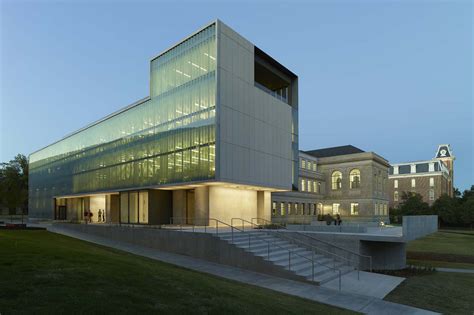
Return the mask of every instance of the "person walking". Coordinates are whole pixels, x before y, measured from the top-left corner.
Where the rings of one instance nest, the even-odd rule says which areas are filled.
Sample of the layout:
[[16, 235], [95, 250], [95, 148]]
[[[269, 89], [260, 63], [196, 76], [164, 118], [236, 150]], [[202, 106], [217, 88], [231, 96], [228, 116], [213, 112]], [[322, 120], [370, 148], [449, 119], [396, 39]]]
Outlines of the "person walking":
[[337, 225], [341, 225], [342, 222], [340, 214], [337, 214], [336, 217], [336, 221]]
[[98, 222], [101, 222], [102, 218], [102, 211], [100, 208], [98, 211]]

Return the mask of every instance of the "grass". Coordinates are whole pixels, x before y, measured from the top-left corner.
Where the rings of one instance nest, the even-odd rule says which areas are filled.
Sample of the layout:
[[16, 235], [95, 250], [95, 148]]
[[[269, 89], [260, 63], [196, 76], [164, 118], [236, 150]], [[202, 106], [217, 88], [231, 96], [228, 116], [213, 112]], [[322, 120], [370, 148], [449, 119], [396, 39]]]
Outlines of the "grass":
[[408, 263], [416, 265], [428, 265], [437, 267], [458, 268], [463, 268], [474, 269], [474, 233], [469, 230], [442, 230], [438, 232], [417, 240], [410, 242], [407, 248], [407, 253]]
[[[473, 290], [474, 286], [474, 274], [463, 273], [430, 272], [400, 275], [408, 278], [384, 299], [386, 300], [431, 310], [447, 314], [473, 314], [474, 308]], [[438, 267], [461, 268], [474, 268], [474, 264], [470, 263], [474, 258], [474, 234], [469, 231], [455, 230], [443, 230], [433, 234], [409, 243], [407, 250], [408, 264]]]
[[447, 273], [443, 272], [434, 272], [433, 274], [414, 276], [408, 278], [385, 298], [385, 300], [405, 304], [446, 314], [472, 314], [474, 310], [473, 290], [474, 286], [474, 274]]
[[0, 314], [29, 313], [85, 313], [151, 313], [236, 314], [250, 313], [255, 314], [293, 314], [310, 313], [333, 314], [351, 314], [352, 312], [273, 291], [199, 273], [149, 259], [44, 231], [0, 231]]

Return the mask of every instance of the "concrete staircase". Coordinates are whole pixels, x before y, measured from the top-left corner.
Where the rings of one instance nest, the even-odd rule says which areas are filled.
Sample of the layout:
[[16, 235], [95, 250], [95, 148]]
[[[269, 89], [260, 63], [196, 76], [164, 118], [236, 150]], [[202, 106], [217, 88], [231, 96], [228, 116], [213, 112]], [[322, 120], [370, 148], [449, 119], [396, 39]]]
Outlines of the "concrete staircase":
[[[260, 257], [276, 266], [284, 269], [292, 273], [304, 281], [308, 281], [320, 285], [339, 277], [339, 271], [341, 271], [341, 275], [351, 272], [354, 268], [337, 261], [332, 258], [320, 254], [316, 254], [304, 247], [292, 243], [282, 238], [278, 237], [276, 233], [267, 232], [259, 230], [250, 230], [246, 232], [238, 232], [234, 231], [233, 236], [231, 232], [219, 233], [218, 237], [222, 240], [247, 252]], [[313, 273], [313, 265], [314, 267], [314, 276]]]

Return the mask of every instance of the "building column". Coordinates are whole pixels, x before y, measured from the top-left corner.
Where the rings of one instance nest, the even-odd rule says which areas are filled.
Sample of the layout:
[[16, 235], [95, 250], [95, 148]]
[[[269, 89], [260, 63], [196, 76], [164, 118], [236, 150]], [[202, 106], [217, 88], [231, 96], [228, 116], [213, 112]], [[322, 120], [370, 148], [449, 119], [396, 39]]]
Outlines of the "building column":
[[174, 223], [180, 223], [180, 220], [182, 220], [181, 224], [182, 223], [186, 223], [186, 191], [184, 190], [173, 190], [172, 193], [172, 216], [174, 220]]
[[194, 217], [196, 224], [208, 224], [209, 214], [209, 187], [207, 186], [202, 186], [204, 187], [199, 187], [195, 189], [195, 217]]
[[257, 194], [257, 217], [260, 218], [270, 221], [271, 221], [271, 193], [267, 191], [258, 191]]

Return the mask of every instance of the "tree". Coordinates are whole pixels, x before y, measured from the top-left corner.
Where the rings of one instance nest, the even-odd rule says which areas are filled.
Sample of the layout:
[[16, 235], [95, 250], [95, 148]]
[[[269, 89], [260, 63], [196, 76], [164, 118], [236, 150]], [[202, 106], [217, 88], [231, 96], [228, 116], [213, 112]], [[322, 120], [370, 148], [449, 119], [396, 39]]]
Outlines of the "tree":
[[444, 224], [453, 225], [457, 225], [461, 223], [459, 208], [460, 204], [458, 198], [453, 198], [445, 194], [444, 194], [435, 201], [432, 206], [432, 210], [433, 214], [438, 214], [439, 218]]
[[8, 208], [11, 214], [14, 214], [18, 208], [22, 208], [23, 212], [28, 206], [28, 159], [23, 154], [18, 154], [14, 159], [7, 163], [0, 163], [0, 204]]
[[[461, 200], [462, 198], [462, 202], [466, 202], [468, 200], [472, 198], [474, 198], [474, 185], [472, 185], [470, 189], [471, 190], [465, 190], [462, 195]], [[459, 195], [460, 197], [460, 194]]]
[[474, 222], [474, 197], [471, 197], [461, 205], [461, 218], [463, 223], [470, 226], [471, 230], [473, 228]]
[[424, 202], [422, 196], [417, 193], [407, 192], [403, 192], [401, 198], [402, 200], [398, 208], [399, 215], [419, 215], [430, 214], [430, 208], [428, 203]]

